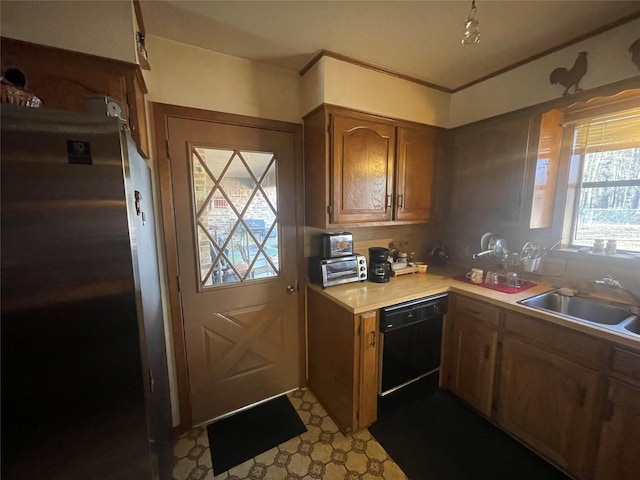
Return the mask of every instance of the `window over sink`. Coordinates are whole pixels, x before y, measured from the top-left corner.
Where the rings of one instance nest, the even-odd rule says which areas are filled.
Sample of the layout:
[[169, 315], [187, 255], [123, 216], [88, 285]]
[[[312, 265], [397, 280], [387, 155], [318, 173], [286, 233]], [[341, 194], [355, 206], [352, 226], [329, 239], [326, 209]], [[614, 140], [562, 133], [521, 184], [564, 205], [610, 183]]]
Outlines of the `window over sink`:
[[545, 115], [541, 125], [541, 136], [536, 175], [536, 189], [539, 183], [539, 169], [545, 174], [554, 167], [553, 161], [547, 161], [543, 154], [544, 139], [561, 140], [560, 148], [556, 148], [558, 161], [556, 209], [564, 213], [553, 219], [553, 229], [562, 233], [563, 243], [573, 248], [592, 248], [596, 240], [615, 240], [618, 252], [640, 252], [640, 90], [630, 90], [613, 97], [596, 99], [553, 112], [553, 119], [556, 123], [545, 129]]

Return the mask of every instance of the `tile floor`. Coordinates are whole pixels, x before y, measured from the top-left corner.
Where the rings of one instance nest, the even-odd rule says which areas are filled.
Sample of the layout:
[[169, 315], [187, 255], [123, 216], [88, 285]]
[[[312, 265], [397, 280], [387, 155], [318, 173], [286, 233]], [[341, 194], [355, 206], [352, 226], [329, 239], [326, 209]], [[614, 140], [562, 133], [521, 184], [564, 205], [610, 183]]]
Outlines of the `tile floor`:
[[309, 389], [299, 389], [287, 395], [309, 431], [221, 474], [214, 477], [206, 427], [197, 428], [179, 437], [174, 446], [175, 464], [173, 474], [174, 480], [316, 480], [408, 480], [397, 465], [366, 429], [351, 435], [343, 435]]

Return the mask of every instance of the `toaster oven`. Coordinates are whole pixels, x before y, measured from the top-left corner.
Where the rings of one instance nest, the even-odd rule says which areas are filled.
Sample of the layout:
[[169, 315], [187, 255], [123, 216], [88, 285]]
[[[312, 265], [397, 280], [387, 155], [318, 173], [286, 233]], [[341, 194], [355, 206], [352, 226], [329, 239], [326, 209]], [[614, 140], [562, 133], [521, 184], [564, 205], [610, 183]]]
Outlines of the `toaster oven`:
[[309, 275], [311, 282], [322, 285], [323, 288], [330, 286], [359, 281], [365, 281], [367, 278], [367, 266], [365, 257], [361, 255], [355, 254], [341, 257], [325, 259], [318, 257], [313, 257], [309, 258]]

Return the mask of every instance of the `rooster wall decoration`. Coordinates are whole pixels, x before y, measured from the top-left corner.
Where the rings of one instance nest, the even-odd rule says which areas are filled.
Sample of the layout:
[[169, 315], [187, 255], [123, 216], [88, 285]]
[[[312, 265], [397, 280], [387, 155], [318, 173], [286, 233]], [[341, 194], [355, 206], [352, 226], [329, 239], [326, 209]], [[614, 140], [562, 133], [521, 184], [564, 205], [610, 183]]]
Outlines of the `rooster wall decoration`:
[[573, 94], [582, 90], [579, 86], [580, 81], [587, 71], [587, 56], [588, 52], [582, 50], [579, 54], [572, 68], [569, 70], [563, 67], [558, 67], [551, 72], [549, 79], [551, 84], [553, 85], [558, 83], [566, 87], [562, 95], [565, 96], [569, 95], [569, 90], [573, 85]]

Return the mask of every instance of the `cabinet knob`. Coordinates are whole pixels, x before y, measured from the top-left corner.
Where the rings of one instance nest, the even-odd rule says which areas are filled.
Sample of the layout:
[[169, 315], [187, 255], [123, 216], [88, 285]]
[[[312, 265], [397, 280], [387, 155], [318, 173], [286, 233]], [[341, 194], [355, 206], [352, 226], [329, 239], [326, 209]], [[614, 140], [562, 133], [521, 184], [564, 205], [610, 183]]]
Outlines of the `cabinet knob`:
[[392, 196], [391, 194], [387, 194], [386, 197], [386, 208], [391, 208], [392, 206]]

